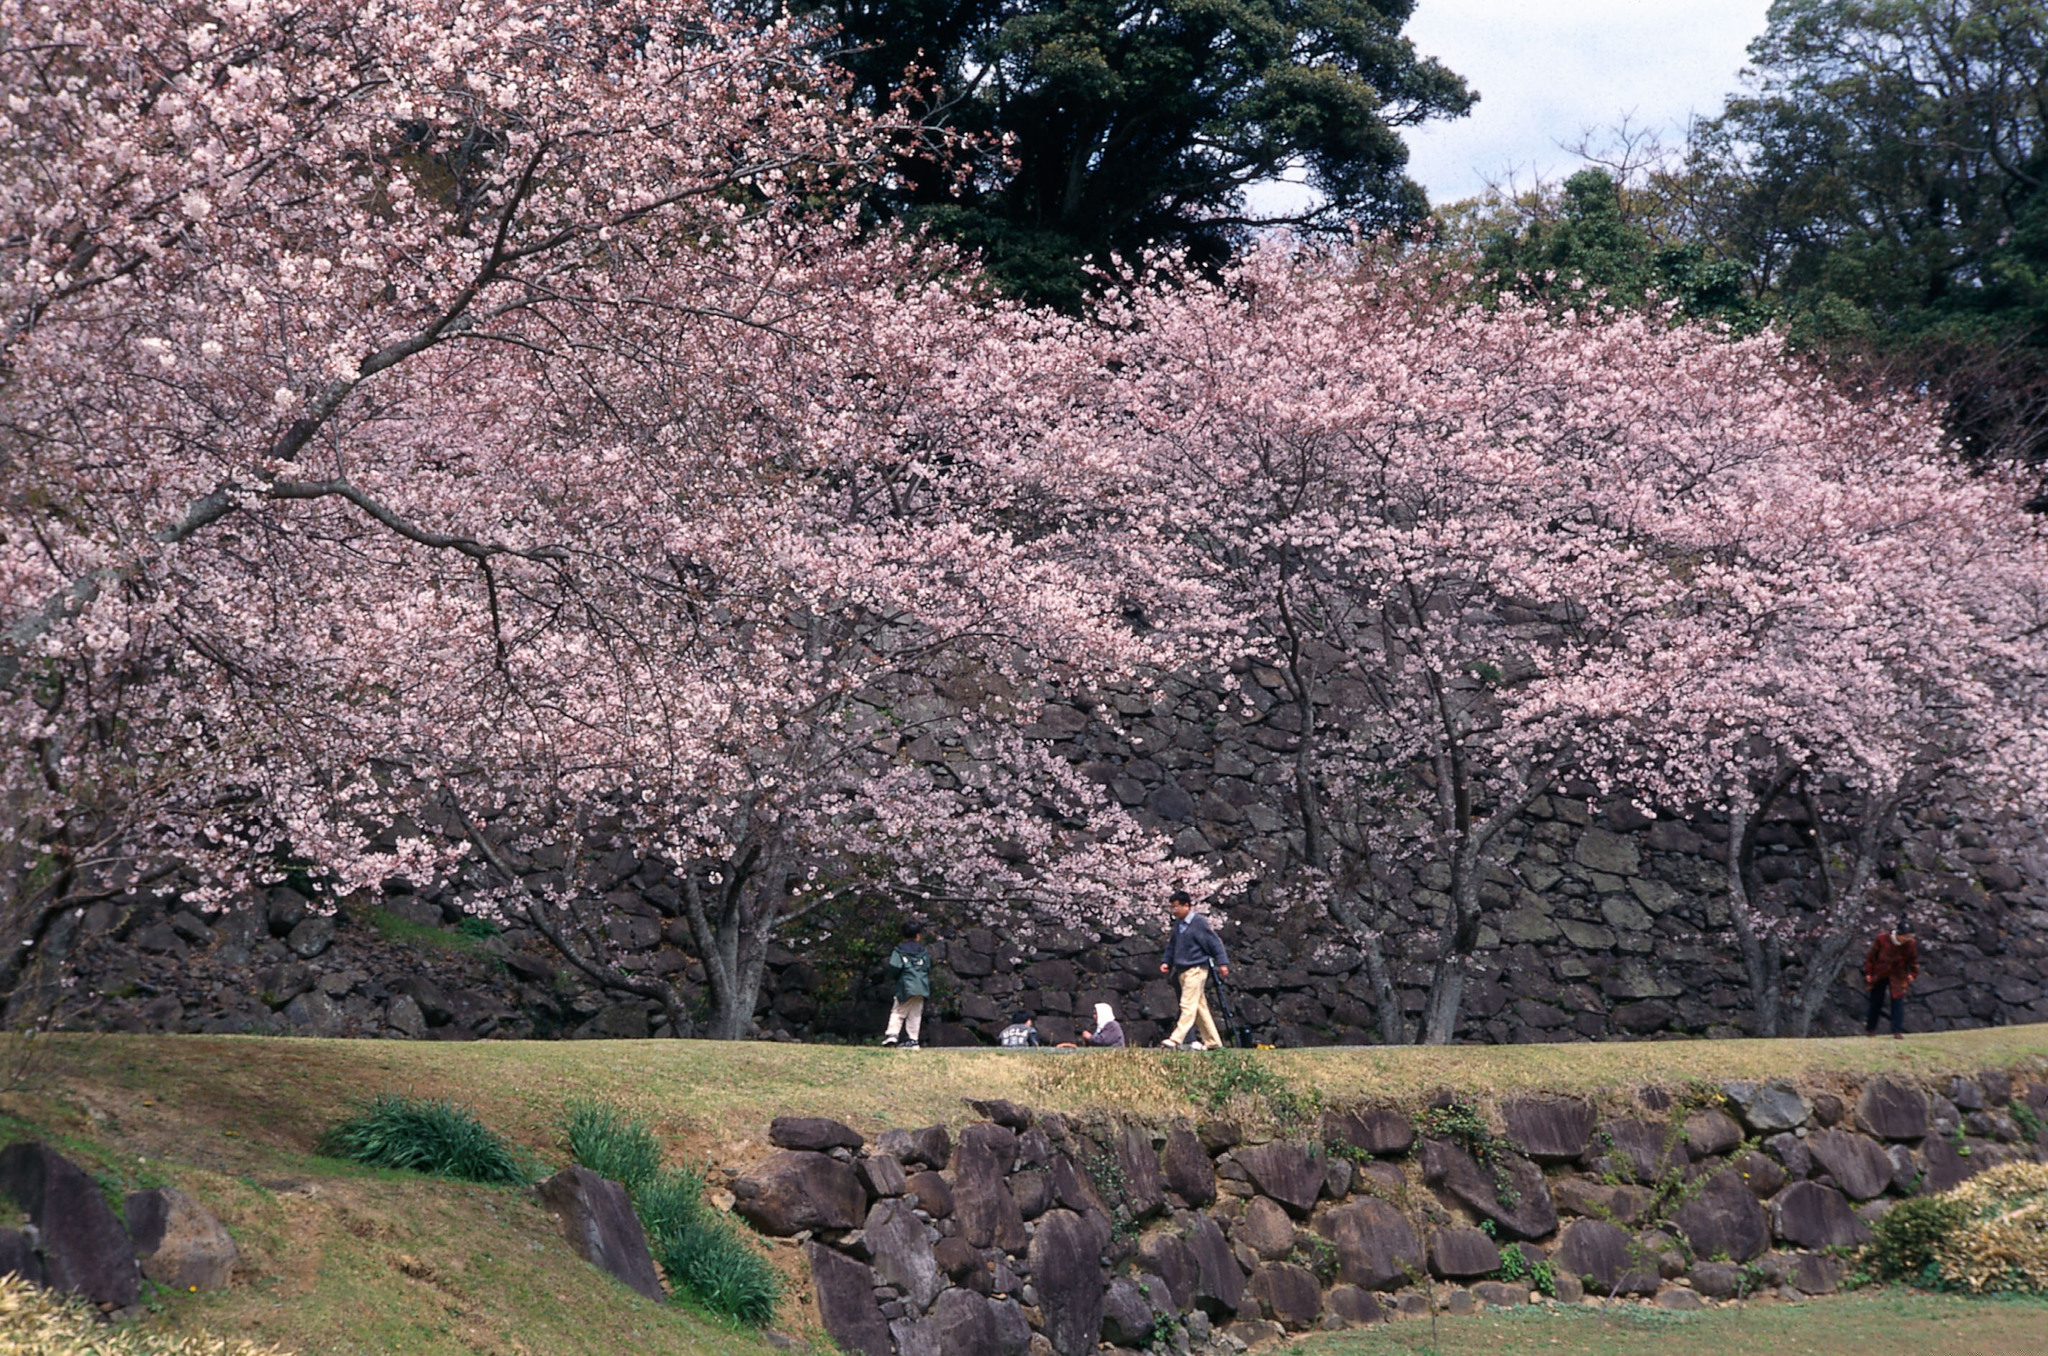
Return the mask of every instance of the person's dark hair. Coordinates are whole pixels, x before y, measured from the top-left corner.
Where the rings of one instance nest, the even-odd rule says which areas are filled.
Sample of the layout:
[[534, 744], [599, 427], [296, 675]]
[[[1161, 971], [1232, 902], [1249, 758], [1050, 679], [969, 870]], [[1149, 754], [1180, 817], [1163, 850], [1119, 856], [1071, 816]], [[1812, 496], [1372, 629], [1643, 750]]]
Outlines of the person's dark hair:
[[1017, 1010], [1012, 1013], [1011, 1020], [1013, 1024], [1023, 1024], [1032, 1021], [1031, 1013], [1021, 1010]]
[[905, 940], [916, 940], [921, 936], [922, 926], [917, 920], [908, 919], [903, 922], [901, 934]]
[[1170, 904], [1192, 904], [1191, 896], [1186, 890], [1176, 888], [1170, 895]]
[[1909, 916], [1901, 915], [1894, 920], [1893, 930], [1897, 933], [1904, 934], [1912, 932], [1912, 921]]

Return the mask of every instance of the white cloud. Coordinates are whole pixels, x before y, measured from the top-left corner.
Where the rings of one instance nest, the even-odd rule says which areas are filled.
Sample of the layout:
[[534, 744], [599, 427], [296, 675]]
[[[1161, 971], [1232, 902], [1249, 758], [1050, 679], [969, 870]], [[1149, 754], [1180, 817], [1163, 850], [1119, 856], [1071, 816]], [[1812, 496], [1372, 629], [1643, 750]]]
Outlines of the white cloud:
[[1470, 117], [1409, 132], [1410, 172], [1438, 203], [1468, 196], [1512, 173], [1553, 175], [1576, 160], [1558, 146], [1613, 126], [1625, 116], [1635, 125], [1658, 129], [1675, 142], [1690, 115], [1716, 113], [1745, 63], [1747, 44], [1763, 31], [1769, 0], [1421, 0], [1407, 30], [1421, 53], [1439, 58], [1483, 96]]

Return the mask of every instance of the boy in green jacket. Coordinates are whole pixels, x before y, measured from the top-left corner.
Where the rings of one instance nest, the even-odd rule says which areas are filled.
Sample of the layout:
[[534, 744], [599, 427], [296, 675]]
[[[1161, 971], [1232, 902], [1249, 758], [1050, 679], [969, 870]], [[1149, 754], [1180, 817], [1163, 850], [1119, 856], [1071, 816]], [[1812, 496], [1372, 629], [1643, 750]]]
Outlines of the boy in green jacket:
[[[919, 1039], [923, 1005], [931, 992], [932, 956], [921, 940], [921, 926], [914, 921], [906, 921], [903, 926], [902, 939], [888, 958], [888, 966], [895, 974], [895, 997], [882, 1045], [886, 1047], [902, 1046], [913, 1050], [921, 1048]], [[908, 1039], [898, 1040], [904, 1034]]]

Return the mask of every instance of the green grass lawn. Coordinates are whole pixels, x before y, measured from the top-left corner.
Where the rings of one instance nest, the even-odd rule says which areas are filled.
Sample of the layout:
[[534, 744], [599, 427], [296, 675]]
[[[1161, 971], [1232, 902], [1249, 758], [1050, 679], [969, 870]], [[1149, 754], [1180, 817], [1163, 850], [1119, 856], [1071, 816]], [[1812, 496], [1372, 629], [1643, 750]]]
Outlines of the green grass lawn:
[[1318, 1336], [1301, 1345], [1299, 1356], [1645, 1356], [1972, 1356], [2034, 1356], [2048, 1351], [2048, 1302], [2035, 1299], [1982, 1299], [1886, 1291], [1815, 1299], [1795, 1304], [1753, 1304], [1689, 1314], [1669, 1314], [1631, 1305], [1602, 1310], [1538, 1306], [1438, 1321], [1433, 1334], [1428, 1321], [1409, 1320], [1354, 1332]]
[[[2048, 1025], [1879, 1041], [1755, 1041], [1261, 1052], [1224, 1066], [1212, 1056], [1148, 1051], [1053, 1054], [657, 1041], [456, 1044], [221, 1037], [42, 1036], [32, 1076], [0, 1096], [0, 1135], [48, 1137], [117, 1190], [171, 1182], [207, 1201], [236, 1235], [247, 1265], [228, 1293], [155, 1297], [167, 1325], [268, 1341], [305, 1353], [684, 1353], [695, 1356], [766, 1352], [760, 1336], [640, 1299], [574, 1259], [530, 1193], [365, 1170], [317, 1155], [319, 1135], [367, 1098], [388, 1091], [459, 1100], [550, 1168], [567, 1162], [560, 1118], [571, 1096], [611, 1099], [648, 1120], [675, 1158], [745, 1165], [766, 1150], [765, 1128], [775, 1114], [833, 1115], [865, 1131], [970, 1119], [964, 1097], [1005, 1097], [1045, 1109], [1207, 1114], [1189, 1099], [1199, 1071], [1235, 1067], [1254, 1089], [1279, 1090], [1306, 1106], [1366, 1100], [1412, 1104], [1447, 1086], [1486, 1102], [1514, 1090], [1545, 1089], [1608, 1097], [1640, 1084], [1786, 1076], [1817, 1089], [1878, 1069], [1925, 1074], [2048, 1064]], [[1645, 1327], [1597, 1314], [1488, 1316], [1444, 1321], [1438, 1336], [1444, 1352], [1763, 1351], [1899, 1351], [1898, 1333], [1919, 1333], [1913, 1352], [2048, 1350], [2040, 1306], [1882, 1296], [1712, 1314]], [[790, 1284], [778, 1325], [804, 1343], [820, 1343], [796, 1249], [779, 1243], [769, 1251]], [[1315, 1342], [1399, 1353], [1426, 1347], [1428, 1326], [1413, 1323]], [[1955, 1345], [1954, 1334], [2007, 1333], [2002, 1345]], [[1254, 1097], [1230, 1108], [1255, 1117], [1270, 1112], [1274, 1100]], [[18, 1044], [0, 1050], [0, 1083], [18, 1063]]]

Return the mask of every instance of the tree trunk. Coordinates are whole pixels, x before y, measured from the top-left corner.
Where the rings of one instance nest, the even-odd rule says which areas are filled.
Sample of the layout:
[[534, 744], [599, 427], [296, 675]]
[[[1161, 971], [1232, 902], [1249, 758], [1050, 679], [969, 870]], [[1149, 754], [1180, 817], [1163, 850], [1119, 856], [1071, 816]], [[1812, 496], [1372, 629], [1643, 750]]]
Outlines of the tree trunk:
[[1741, 794], [1731, 800], [1726, 875], [1732, 928], [1736, 933], [1750, 991], [1756, 1037], [1774, 1037], [1780, 1034], [1782, 1003], [1782, 970], [1779, 940], [1766, 932], [1752, 899], [1755, 838], [1762, 807], [1753, 813]]
[[1453, 1042], [1462, 1001], [1464, 970], [1461, 957], [1443, 956], [1437, 961], [1425, 1009], [1421, 1043], [1425, 1045], [1447, 1045]]
[[1809, 794], [1806, 800], [1819, 885], [1823, 894], [1823, 930], [1808, 965], [1794, 1008], [1791, 1035], [1805, 1038], [1836, 984], [1865, 923], [1863, 902], [1866, 888], [1876, 867], [1878, 854], [1887, 839], [1903, 796], [1895, 794], [1880, 800], [1867, 799], [1858, 814], [1846, 870], [1838, 878], [1829, 857], [1818, 800]]
[[782, 918], [786, 876], [780, 851], [765, 853], [766, 866], [755, 867], [765, 856], [759, 843], [749, 847], [730, 870], [730, 880], [721, 880], [711, 898], [715, 905], [708, 904], [694, 869], [683, 872], [690, 924], [706, 973], [711, 1002], [707, 1034], [711, 1039], [736, 1040], [749, 1036], [763, 981], [768, 946]]
[[1446, 1046], [1455, 1040], [1469, 958], [1476, 951], [1482, 920], [1481, 889], [1491, 847], [1508, 824], [1548, 786], [1553, 772], [1546, 767], [1532, 773], [1521, 791], [1499, 804], [1487, 819], [1475, 825], [1467, 820], [1451, 863], [1451, 907], [1440, 934], [1439, 952], [1426, 1005], [1421, 1044]]
[[[1331, 913], [1362, 952], [1368, 981], [1372, 987], [1377, 1023], [1382, 1043], [1392, 1045], [1410, 1044], [1413, 1040], [1401, 1011], [1382, 943], [1385, 910], [1372, 897], [1360, 898], [1359, 893], [1338, 885], [1333, 888]], [[1369, 874], [1370, 863], [1359, 868]]]

